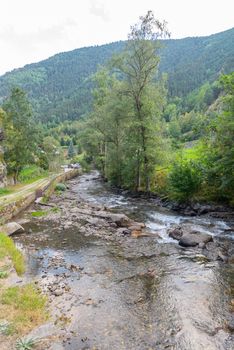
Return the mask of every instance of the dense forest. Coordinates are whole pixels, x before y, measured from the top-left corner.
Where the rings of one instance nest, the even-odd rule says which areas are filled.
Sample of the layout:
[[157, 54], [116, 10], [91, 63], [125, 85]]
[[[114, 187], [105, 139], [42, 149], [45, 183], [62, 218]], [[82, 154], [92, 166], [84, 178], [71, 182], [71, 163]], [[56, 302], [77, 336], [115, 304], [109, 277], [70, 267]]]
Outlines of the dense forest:
[[137, 191], [152, 192], [164, 197], [184, 202], [189, 201], [222, 201], [233, 205], [234, 187], [234, 97], [234, 60], [234, 29], [206, 37], [171, 40], [165, 24], [157, 21], [150, 11], [136, 25], [132, 27], [126, 42], [119, 42], [101, 46], [85, 48], [59, 54], [44, 61], [15, 70], [0, 77], [0, 92], [1, 100], [0, 121], [5, 135], [3, 140], [4, 156], [9, 174], [13, 176], [16, 182], [30, 171], [38, 175], [55, 170], [64, 162], [80, 162], [86, 170], [93, 165], [98, 168], [106, 179], [116, 186]]
[[[90, 112], [92, 107], [92, 95], [91, 91], [93, 87], [92, 75], [97, 71], [98, 66], [107, 63], [113, 54], [121, 52], [125, 46], [125, 42], [116, 42], [100, 46], [89, 47], [58, 54], [48, 59], [38, 63], [28, 65], [23, 68], [12, 71], [0, 77], [0, 102], [9, 95], [12, 87], [17, 86], [26, 91], [35, 113], [36, 118], [53, 126], [65, 120], [76, 120], [86, 113]], [[184, 98], [184, 97], [207, 82], [212, 83], [222, 74], [227, 74], [232, 72], [234, 68], [234, 46], [233, 42], [234, 28], [224, 32], [205, 37], [199, 37], [180, 39], [161, 39], [162, 45], [159, 53], [160, 59], [158, 74], [167, 73], [168, 77], [168, 96]]]

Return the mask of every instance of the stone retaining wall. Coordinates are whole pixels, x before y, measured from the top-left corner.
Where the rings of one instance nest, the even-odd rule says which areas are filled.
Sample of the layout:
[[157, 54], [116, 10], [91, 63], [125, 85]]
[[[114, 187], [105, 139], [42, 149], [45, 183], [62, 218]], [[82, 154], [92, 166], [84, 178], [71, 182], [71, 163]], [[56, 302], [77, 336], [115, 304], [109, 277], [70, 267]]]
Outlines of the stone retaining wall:
[[66, 181], [70, 179], [79, 175], [81, 171], [77, 169], [74, 169], [69, 171], [55, 175], [51, 178], [47, 178], [49, 179], [41, 185], [39, 185], [31, 191], [27, 193], [22, 194], [20, 197], [5, 204], [0, 203], [0, 225], [11, 219], [18, 214], [24, 210], [35, 201], [38, 196], [38, 192], [44, 195], [49, 196], [53, 193], [55, 186], [57, 183]]

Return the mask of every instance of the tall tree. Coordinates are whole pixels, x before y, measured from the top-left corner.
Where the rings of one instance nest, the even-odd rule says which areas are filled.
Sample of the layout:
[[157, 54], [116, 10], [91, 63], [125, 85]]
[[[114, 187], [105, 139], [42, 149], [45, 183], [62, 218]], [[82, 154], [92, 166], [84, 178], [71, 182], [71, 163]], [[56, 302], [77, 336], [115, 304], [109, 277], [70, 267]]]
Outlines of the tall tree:
[[214, 128], [213, 133], [211, 137], [211, 146], [213, 150], [213, 161], [212, 170], [215, 174], [217, 189], [221, 196], [229, 200], [233, 200], [234, 192], [234, 73], [230, 73], [232, 74], [221, 76], [220, 81], [224, 93], [223, 100], [223, 111], [218, 117], [214, 124]]
[[68, 149], [68, 158], [70, 158], [70, 159], [74, 157], [76, 153], [74, 147], [73, 141], [71, 138], [70, 143]]
[[3, 122], [6, 135], [5, 154], [4, 156], [6, 161], [9, 174], [12, 174], [16, 183], [20, 170], [26, 165], [35, 162], [35, 158], [37, 150], [38, 131], [34, 121], [31, 107], [24, 91], [19, 88], [13, 88], [10, 96], [3, 105], [3, 108], [6, 112], [4, 121]]
[[157, 129], [156, 131], [157, 119], [162, 109], [165, 92], [162, 86], [155, 84], [155, 77], [159, 63], [159, 56], [157, 52], [160, 47], [159, 39], [170, 36], [166, 26], [166, 22], [161, 22], [156, 19], [152, 11], [148, 11], [145, 16], [140, 17], [140, 22], [131, 27], [131, 31], [128, 37], [128, 42], [124, 53], [114, 60], [114, 66], [117, 70], [125, 83], [124, 91], [122, 91], [130, 97], [134, 109], [134, 113], [132, 121], [132, 132], [135, 136], [135, 144], [134, 155], [136, 162], [135, 164], [136, 174], [135, 186], [138, 191], [142, 186], [142, 177], [144, 178], [143, 185], [147, 192], [150, 190], [150, 179], [152, 171], [154, 167], [155, 159], [153, 159], [152, 152], [154, 142], [157, 137]]
[[95, 76], [96, 89], [94, 91], [94, 109], [91, 120], [92, 127], [96, 129], [96, 135], [99, 134], [99, 149], [103, 167], [103, 175], [119, 186], [122, 184], [121, 176], [123, 164], [123, 152], [124, 154], [123, 146], [127, 125], [129, 106], [128, 101], [122, 92], [122, 82], [116, 79], [116, 77], [105, 69], [101, 69]]

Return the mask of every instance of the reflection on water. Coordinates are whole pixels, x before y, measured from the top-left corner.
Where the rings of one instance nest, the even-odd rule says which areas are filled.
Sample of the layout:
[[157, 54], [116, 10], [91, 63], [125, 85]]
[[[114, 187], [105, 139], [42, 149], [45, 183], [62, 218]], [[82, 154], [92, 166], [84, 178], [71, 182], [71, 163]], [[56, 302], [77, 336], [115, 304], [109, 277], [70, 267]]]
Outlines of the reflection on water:
[[[140, 221], [144, 221], [151, 230], [159, 233], [161, 237], [159, 241], [156, 235], [139, 239], [127, 239], [117, 243], [82, 235], [75, 227], [60, 232], [55, 225], [45, 221], [35, 225], [30, 224], [28, 228], [32, 230], [31, 234], [19, 236], [16, 240], [29, 255], [29, 268], [27, 274], [31, 276], [47, 274], [58, 275], [67, 271], [67, 265], [73, 264], [81, 266], [82, 272], [69, 274], [72, 290], [76, 297], [74, 316], [70, 327], [74, 333], [69, 344], [64, 345], [64, 349], [71, 350], [86, 349], [147, 350], [151, 349], [202, 350], [233, 350], [232, 336], [226, 325], [232, 320], [229, 305], [233, 270], [232, 266], [204, 260], [200, 253], [192, 249], [183, 249], [166, 236], [166, 230], [170, 225], [183, 223], [194, 225], [196, 229], [218, 235], [227, 227], [228, 223], [206, 217], [190, 218], [174, 214], [163, 208], [156, 207], [153, 202], [131, 198], [115, 194], [97, 178], [97, 173], [80, 177], [78, 183], [72, 182], [71, 187], [74, 195], [84, 200], [110, 207], [117, 211], [124, 212]], [[61, 260], [61, 266], [53, 266], [50, 261], [56, 258]], [[87, 299], [93, 301], [86, 304]]]

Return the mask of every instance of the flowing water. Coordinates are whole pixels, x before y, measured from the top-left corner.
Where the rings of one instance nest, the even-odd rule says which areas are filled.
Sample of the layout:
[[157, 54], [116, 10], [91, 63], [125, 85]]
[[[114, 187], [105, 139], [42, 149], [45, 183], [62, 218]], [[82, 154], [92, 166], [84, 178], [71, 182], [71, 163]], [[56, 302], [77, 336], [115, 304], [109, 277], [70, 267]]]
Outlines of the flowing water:
[[67, 277], [71, 287], [73, 302], [72, 307], [71, 322], [68, 327], [72, 333], [68, 341], [63, 343], [63, 348], [67, 350], [91, 349], [102, 350], [159, 350], [163, 349], [186, 350], [234, 350], [233, 336], [229, 327], [233, 322], [230, 302], [233, 297], [233, 265], [221, 263], [217, 261], [207, 261], [198, 249], [184, 249], [166, 235], [166, 230], [173, 224], [188, 224], [203, 232], [207, 232], [228, 241], [230, 245], [234, 244], [232, 234], [226, 237], [224, 233], [230, 223], [205, 216], [191, 218], [176, 214], [164, 208], [157, 207], [152, 200], [132, 198], [114, 192], [98, 178], [97, 173], [94, 172], [88, 175], [84, 175], [71, 185], [74, 200], [78, 198], [84, 201], [104, 205], [118, 212], [125, 213], [136, 220], [143, 221], [152, 233], [149, 237], [144, 237], [137, 239], [124, 239], [115, 242], [95, 237], [86, 237], [75, 228], [59, 231], [56, 224], [45, 221], [30, 223], [28, 230], [32, 233], [15, 238], [17, 242], [29, 255], [27, 276], [32, 277], [42, 277], [45, 269], [50, 276], [67, 273], [65, 267], [55, 268], [49, 265], [50, 258], [55, 256], [61, 259], [67, 264], [77, 264], [82, 267], [82, 273], [73, 272]]

